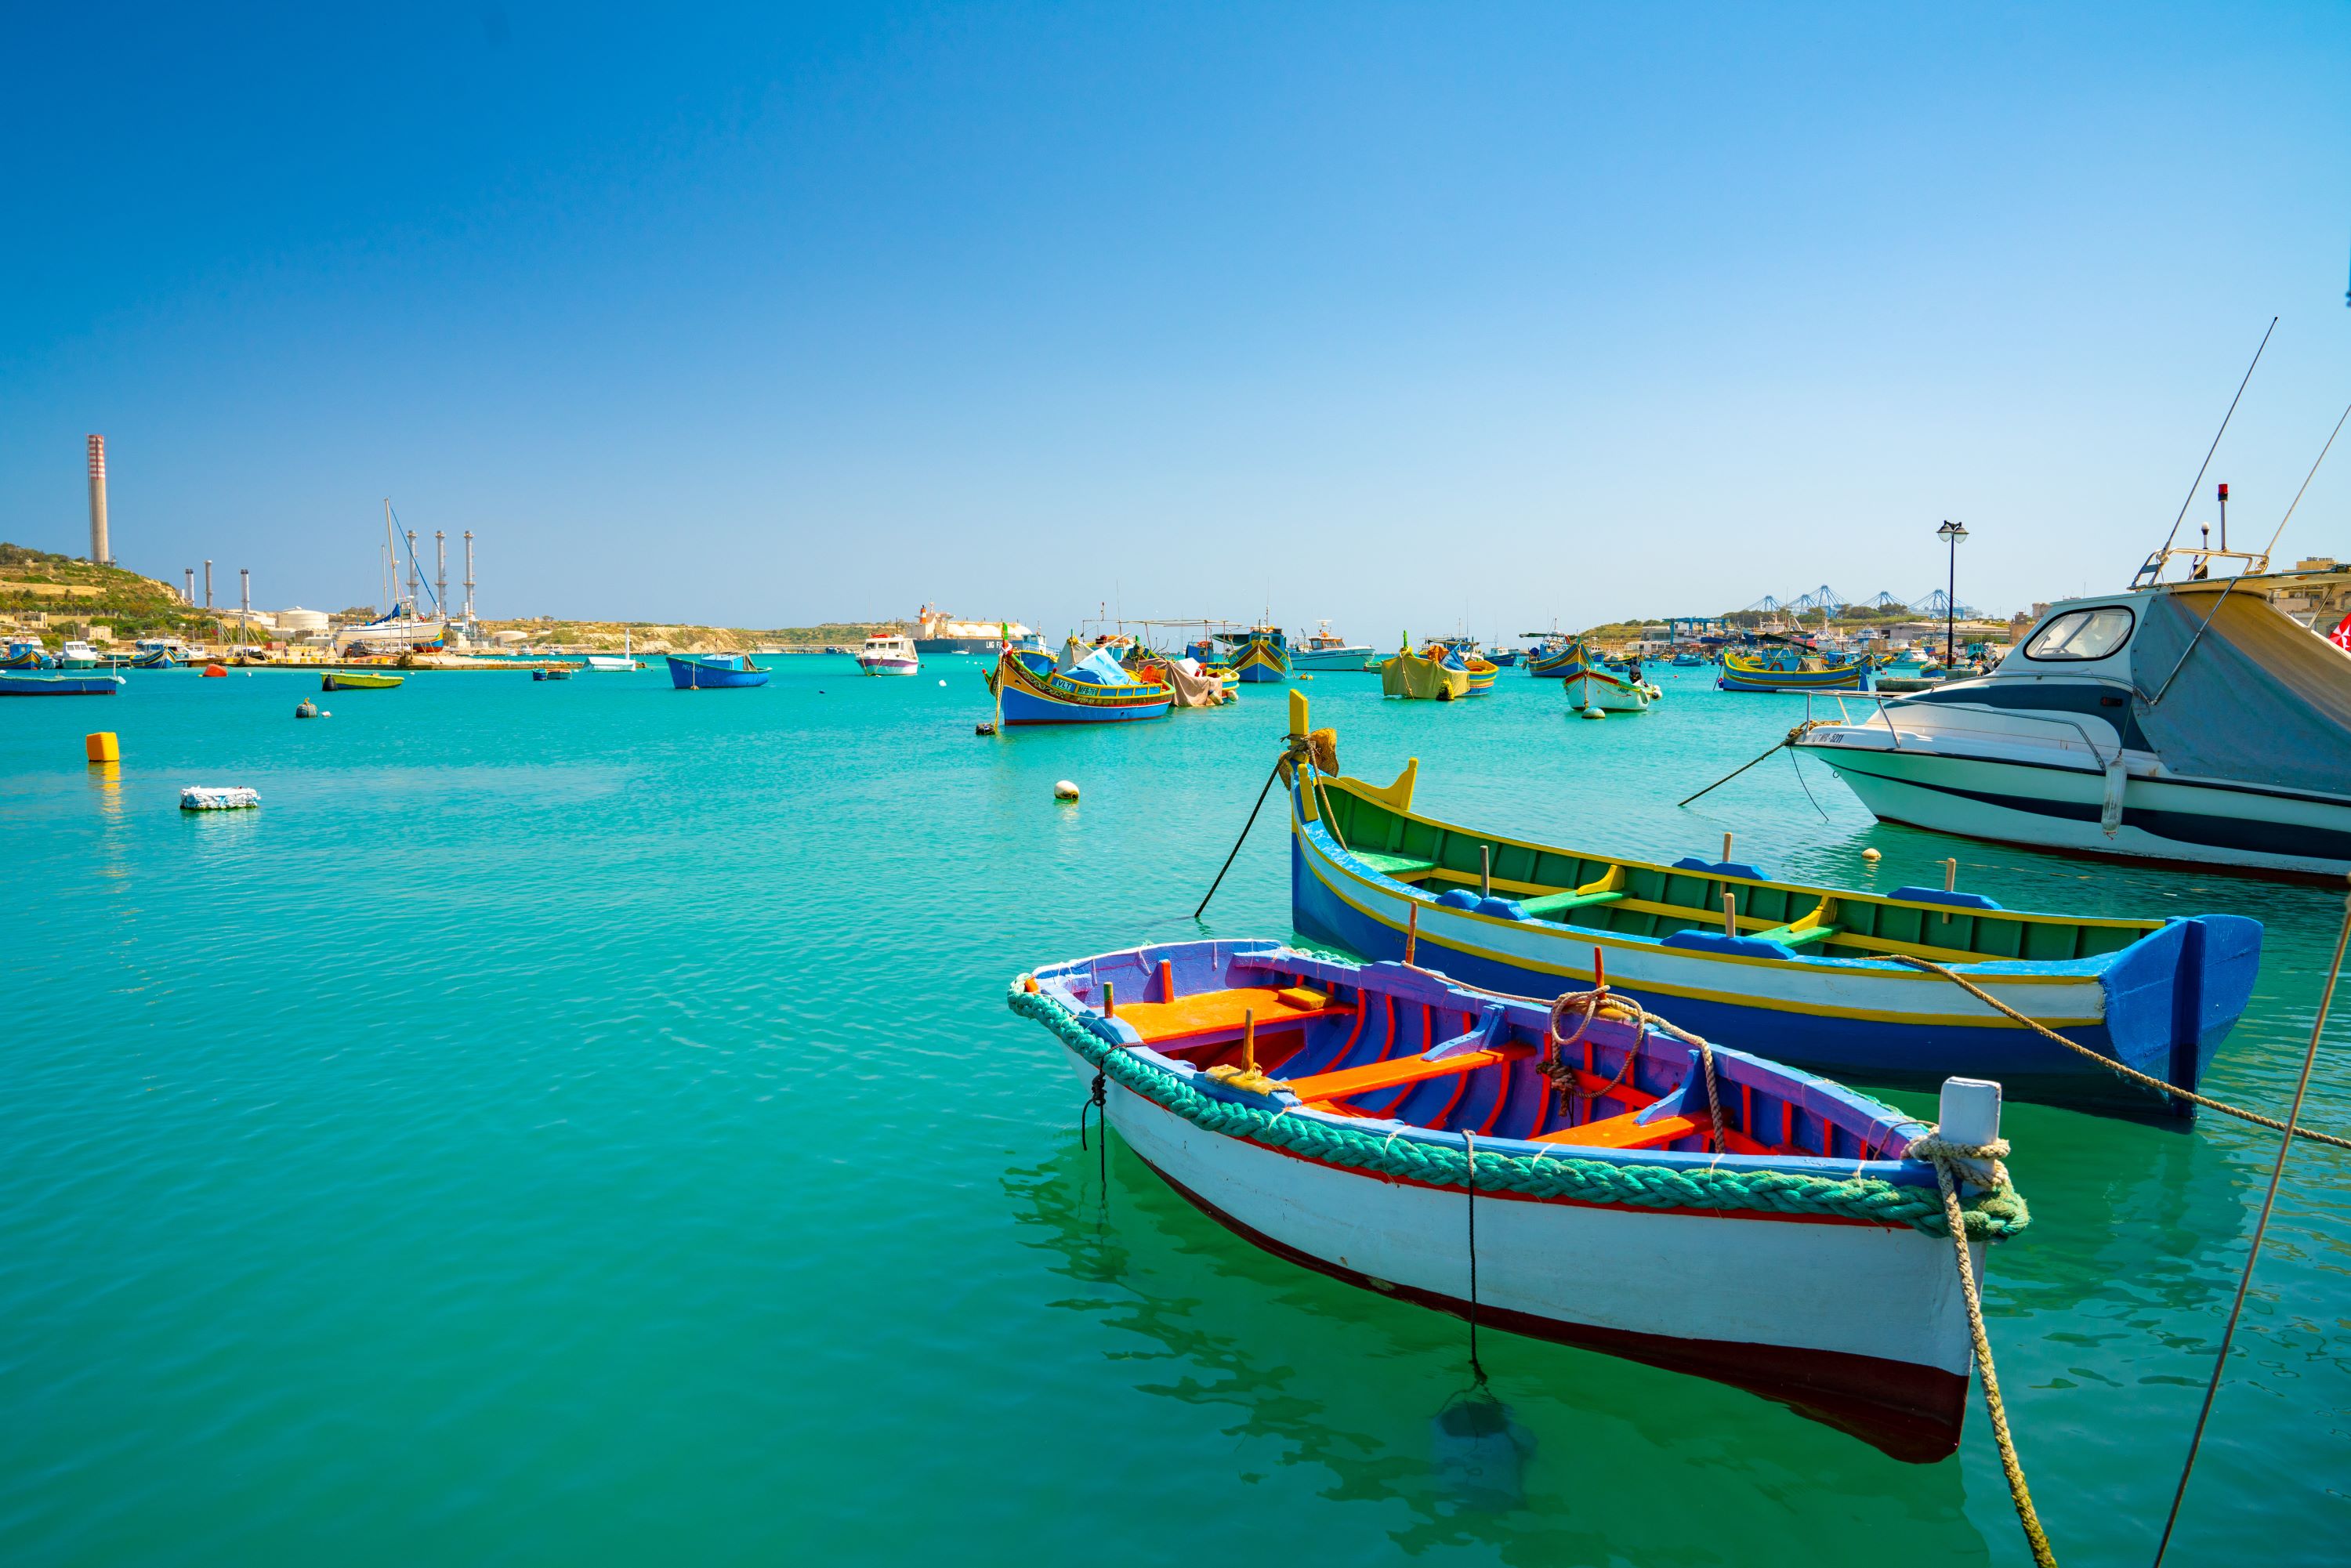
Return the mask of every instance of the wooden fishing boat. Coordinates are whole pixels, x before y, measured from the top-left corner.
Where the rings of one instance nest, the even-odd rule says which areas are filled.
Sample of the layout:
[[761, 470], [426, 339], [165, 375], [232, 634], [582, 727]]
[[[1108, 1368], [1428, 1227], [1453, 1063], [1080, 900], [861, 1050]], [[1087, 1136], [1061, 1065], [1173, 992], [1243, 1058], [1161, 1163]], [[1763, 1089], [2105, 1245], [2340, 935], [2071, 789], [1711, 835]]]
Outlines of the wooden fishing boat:
[[1500, 667], [1481, 655], [1470, 638], [1442, 640], [1433, 643], [1426, 652], [1426, 655], [1461, 668], [1468, 677], [1466, 695], [1485, 695], [1490, 692]]
[[175, 667], [175, 661], [167, 650], [156, 649], [139, 653], [132, 661], [132, 667], [145, 670], [168, 669]]
[[[1015, 981], [1009, 1005], [1051, 1029], [1130, 1147], [1193, 1204], [1267, 1250], [1356, 1284], [1504, 1328], [1709, 1376], [1781, 1400], [1915, 1460], [1943, 1458], [1957, 1446], [1969, 1386], [1970, 1333], [1933, 1166], [1906, 1156], [1928, 1126], [1834, 1083], [1720, 1045], [1703, 1054], [1603, 992], [1552, 1005], [1476, 989], [1402, 964], [1353, 965], [1267, 942], [1192, 941], [1056, 964]], [[1973, 1258], [2028, 1218], [2006, 1183], [1963, 1188]]]
[[402, 685], [404, 676], [357, 671], [329, 671], [321, 676], [321, 690], [326, 691], [391, 689]]
[[39, 696], [102, 695], [114, 695], [126, 682], [123, 676], [111, 674], [76, 673], [61, 674], [37, 674], [12, 671], [0, 674], [0, 696]]
[[[1931, 1087], [1951, 1074], [1997, 1079], [2011, 1096], [2139, 1117], [2192, 1116], [2193, 1107], [2134, 1085], [2105, 1067], [2013, 1024], [1939, 976], [1898, 962], [1906, 954], [1948, 967], [2069, 1040], [2172, 1084], [2193, 1091], [2246, 1004], [2258, 970], [2263, 930], [2257, 921], [2217, 913], [2159, 920], [2093, 918], [2011, 911], [1977, 894], [1906, 885], [1884, 895], [1783, 882], [1750, 863], [1688, 857], [1667, 865], [1480, 832], [1413, 811], [1416, 759], [1387, 787], [1301, 769], [1292, 793], [1292, 916], [1298, 929], [1373, 957], [1400, 957], [1416, 920], [1418, 961], [1468, 982], [1539, 995], [1589, 982], [1602, 966], [1614, 985], [1684, 1024], [1816, 1071], [1890, 1087]], [[1304, 735], [1305, 715], [1293, 702], [1292, 727]]]
[[1229, 663], [1243, 683], [1270, 684], [1287, 681], [1290, 674], [1290, 651], [1283, 632], [1270, 625], [1259, 625], [1244, 632], [1217, 634], [1218, 640], [1234, 650]]
[[1176, 694], [1169, 685], [1139, 677], [1125, 671], [1109, 649], [1097, 650], [1060, 667], [1050, 655], [1031, 650], [1006, 648], [986, 679], [998, 705], [1000, 726], [1126, 722], [1164, 717], [1170, 712]]
[[1524, 663], [1531, 676], [1536, 678], [1563, 678], [1570, 666], [1576, 662], [1579, 640], [1564, 640], [1552, 637], [1526, 651]]
[[752, 664], [747, 654], [726, 654], [665, 655], [674, 689], [739, 688], [763, 686], [768, 683], [768, 672]]
[[1604, 712], [1646, 712], [1650, 705], [1649, 688], [1645, 681], [1606, 666], [1580, 638], [1571, 644], [1567, 663], [1558, 671], [1569, 706], [1578, 711], [1595, 707]]
[[37, 639], [10, 641], [6, 645], [5, 653], [0, 653], [0, 670], [31, 670], [55, 667], [56, 662]]
[[1872, 665], [1867, 659], [1798, 655], [1793, 650], [1780, 648], [1760, 655], [1726, 650], [1722, 657], [1717, 686], [1723, 691], [1766, 693], [1792, 692], [1864, 691], [1871, 689]]
[[1469, 673], [1464, 665], [1430, 653], [1414, 653], [1408, 644], [1379, 664], [1384, 696], [1421, 700], [1450, 701], [1466, 696], [1469, 690]]

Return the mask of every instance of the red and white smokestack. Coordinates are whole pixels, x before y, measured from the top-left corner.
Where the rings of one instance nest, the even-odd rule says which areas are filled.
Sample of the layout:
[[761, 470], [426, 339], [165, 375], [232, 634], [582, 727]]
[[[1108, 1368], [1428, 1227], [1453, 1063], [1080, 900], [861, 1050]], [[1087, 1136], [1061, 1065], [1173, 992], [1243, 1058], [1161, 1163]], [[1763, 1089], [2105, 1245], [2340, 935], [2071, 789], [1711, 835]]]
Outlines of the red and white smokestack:
[[90, 560], [95, 564], [110, 564], [107, 506], [104, 436], [92, 433], [88, 436], [90, 544]]

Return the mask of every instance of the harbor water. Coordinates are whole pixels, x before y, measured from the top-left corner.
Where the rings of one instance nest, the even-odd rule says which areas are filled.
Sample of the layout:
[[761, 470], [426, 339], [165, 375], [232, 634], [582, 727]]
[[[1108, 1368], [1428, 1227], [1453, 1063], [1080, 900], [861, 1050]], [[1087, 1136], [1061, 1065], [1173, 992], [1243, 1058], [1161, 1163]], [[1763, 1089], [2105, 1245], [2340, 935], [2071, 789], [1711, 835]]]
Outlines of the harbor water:
[[[1276, 795], [1200, 925], [1191, 914], [1257, 798], [1285, 726], [1281, 687], [1157, 723], [974, 737], [989, 710], [977, 659], [929, 657], [918, 680], [861, 680], [848, 660], [801, 658], [759, 690], [676, 693], [664, 674], [418, 674], [397, 691], [318, 693], [316, 675], [133, 672], [116, 698], [0, 704], [0, 862], [7, 865], [0, 1106], [0, 1559], [12, 1563], [811, 1563], [1729, 1564], [2022, 1562], [2023, 1551], [1978, 1399], [1956, 1459], [1912, 1467], [1751, 1395], [1594, 1354], [1489, 1333], [1482, 1349], [1506, 1421], [1463, 1424], [1464, 1325], [1266, 1256], [1193, 1208], [1113, 1142], [1105, 1190], [1078, 1127], [1083, 1091], [1050, 1038], [1004, 1008], [1006, 982], [1034, 964], [1160, 938], [1289, 934], [1287, 852]], [[1384, 780], [1417, 755], [1423, 810], [1512, 835], [1665, 858], [1736, 851], [1783, 876], [1884, 889], [1941, 877], [2014, 906], [2105, 915], [2248, 914], [2269, 928], [2261, 984], [2206, 1085], [2220, 1098], [2283, 1112], [2343, 905], [2328, 890], [2071, 861], [1875, 824], [1825, 769], [1777, 755], [1687, 810], [1672, 802], [1762, 751], [1804, 715], [1804, 698], [1719, 695], [1700, 670], [1656, 670], [1667, 695], [1651, 714], [1575, 721], [1558, 685], [1505, 670], [1492, 696], [1447, 705], [1382, 702], [1375, 677], [1326, 673], [1304, 686], [1347, 771]], [[1987, 1308], [2002, 1384], [2043, 1521], [2066, 1562], [2144, 1562], [2161, 1525], [2276, 1145], [2270, 1134], [2214, 1116], [2180, 1130], [2011, 1103], [2004, 1124], [2034, 1226], [1990, 1255]], [[2175, 1546], [2179, 1562], [2339, 1563], [2351, 1514], [2351, 1166], [2310, 1145], [2296, 1150]], [[2351, 1127], [2340, 1029], [2324, 1047], [2306, 1120]], [[256, 811], [181, 813], [186, 784], [256, 786]], [[85, 731], [120, 733], [120, 767], [85, 765]]]

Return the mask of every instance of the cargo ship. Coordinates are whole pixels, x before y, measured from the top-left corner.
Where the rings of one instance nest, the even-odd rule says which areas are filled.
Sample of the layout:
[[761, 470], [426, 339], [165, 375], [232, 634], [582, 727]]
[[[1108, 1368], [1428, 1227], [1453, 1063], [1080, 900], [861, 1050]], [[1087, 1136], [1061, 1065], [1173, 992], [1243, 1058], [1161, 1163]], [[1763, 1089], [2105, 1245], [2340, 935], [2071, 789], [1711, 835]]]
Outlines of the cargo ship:
[[1019, 622], [959, 621], [950, 618], [932, 605], [924, 605], [919, 609], [914, 645], [918, 654], [994, 654], [1000, 651], [1008, 632], [1016, 644], [1035, 635], [1031, 629]]

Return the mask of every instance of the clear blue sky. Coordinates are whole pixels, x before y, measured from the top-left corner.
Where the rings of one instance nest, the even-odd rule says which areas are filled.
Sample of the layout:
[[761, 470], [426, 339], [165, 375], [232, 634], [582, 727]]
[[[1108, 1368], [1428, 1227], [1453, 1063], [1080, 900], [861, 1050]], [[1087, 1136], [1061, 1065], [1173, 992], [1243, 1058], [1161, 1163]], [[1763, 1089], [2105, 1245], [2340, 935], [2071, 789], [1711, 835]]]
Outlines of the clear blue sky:
[[[115, 554], [172, 580], [202, 558], [254, 569], [257, 605], [372, 601], [384, 495], [414, 528], [478, 531], [484, 611], [774, 624], [911, 612], [923, 599], [1059, 631], [1104, 599], [1140, 613], [1332, 617], [1357, 638], [1723, 609], [1827, 582], [1852, 597], [1939, 583], [1938, 520], [1962, 517], [1961, 597], [2001, 608], [2122, 580], [2168, 525], [2263, 324], [2284, 318], [2212, 476], [2234, 485], [2233, 532], [2268, 532], [2351, 391], [2351, 6], [1726, 7], [1070, 5], [564, 7], [422, 3], [357, 18], [346, 7], [19, 6], [0, 57], [0, 538], [81, 552], [84, 433], [109, 435]], [[2351, 556], [2351, 448], [2322, 473], [2283, 548]]]

